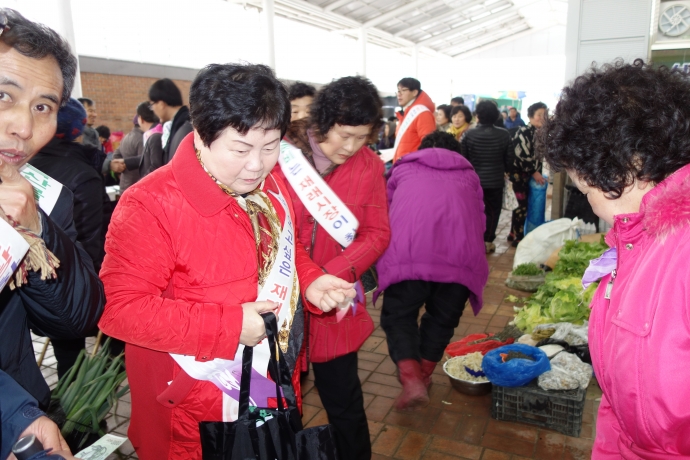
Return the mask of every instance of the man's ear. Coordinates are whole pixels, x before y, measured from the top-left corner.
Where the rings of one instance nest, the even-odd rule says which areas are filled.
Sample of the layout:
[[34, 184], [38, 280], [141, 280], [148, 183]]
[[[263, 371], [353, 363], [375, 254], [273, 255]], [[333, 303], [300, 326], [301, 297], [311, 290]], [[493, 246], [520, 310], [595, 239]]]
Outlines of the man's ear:
[[418, 96], [420, 92], [419, 90], [414, 90], [414, 93], [413, 98], [419, 97]]

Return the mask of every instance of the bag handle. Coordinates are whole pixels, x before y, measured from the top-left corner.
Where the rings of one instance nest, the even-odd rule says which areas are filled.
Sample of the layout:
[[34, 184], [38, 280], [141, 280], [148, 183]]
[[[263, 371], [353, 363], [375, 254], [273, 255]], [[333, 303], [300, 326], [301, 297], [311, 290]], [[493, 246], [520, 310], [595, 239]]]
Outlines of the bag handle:
[[[264, 320], [270, 353], [270, 357], [268, 365], [268, 372], [276, 385], [276, 394], [278, 409], [282, 411], [286, 409], [283, 403], [283, 396], [287, 402], [289, 409], [297, 407], [295, 394], [292, 385], [290, 369], [282, 352], [277, 345], [278, 328], [276, 318], [273, 313], [262, 314]], [[238, 419], [248, 419], [249, 415], [249, 405], [251, 384], [253, 353], [253, 347], [245, 346], [243, 351], [242, 368], [242, 372], [240, 384], [240, 390]]]

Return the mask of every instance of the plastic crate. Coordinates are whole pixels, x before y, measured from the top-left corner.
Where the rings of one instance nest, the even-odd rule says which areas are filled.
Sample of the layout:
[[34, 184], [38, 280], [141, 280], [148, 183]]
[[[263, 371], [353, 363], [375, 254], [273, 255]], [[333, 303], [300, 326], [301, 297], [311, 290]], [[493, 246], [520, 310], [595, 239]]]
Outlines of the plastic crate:
[[584, 389], [560, 391], [549, 391], [540, 389], [535, 378], [529, 385], [514, 388], [502, 387], [494, 385], [492, 389], [492, 418], [499, 420], [514, 421], [535, 425], [557, 431], [566, 435], [576, 437], [580, 436], [586, 393]]

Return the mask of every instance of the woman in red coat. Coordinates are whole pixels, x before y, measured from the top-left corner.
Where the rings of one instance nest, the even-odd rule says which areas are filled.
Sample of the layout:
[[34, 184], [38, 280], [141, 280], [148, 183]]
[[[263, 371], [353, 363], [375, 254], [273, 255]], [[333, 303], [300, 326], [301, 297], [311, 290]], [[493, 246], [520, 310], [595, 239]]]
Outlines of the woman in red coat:
[[[286, 137], [288, 142], [300, 149], [335, 195], [329, 202], [341, 201], [359, 222], [359, 227], [344, 246], [332, 236], [332, 226], [328, 218], [319, 221], [319, 217], [310, 213], [304, 203], [318, 194], [313, 187], [305, 188], [303, 183], [288, 185], [299, 224], [299, 238], [316, 263], [326, 272], [351, 282], [357, 281], [375, 262], [387, 247], [390, 237], [383, 163], [365, 144], [379, 131], [382, 115], [381, 101], [375, 87], [369, 80], [359, 77], [347, 77], [334, 81], [320, 90], [312, 104], [310, 118], [292, 123]], [[364, 295], [358, 304], [341, 317], [333, 311], [323, 315], [308, 315], [309, 333], [306, 349], [307, 357], [313, 364], [316, 387], [334, 430], [340, 458], [351, 460], [371, 459], [370, 440], [361, 387], [357, 372], [357, 351], [374, 329], [373, 323], [365, 308]], [[282, 174], [290, 178], [290, 171], [283, 166]], [[326, 203], [323, 196], [315, 201]]]
[[316, 316], [339, 306], [347, 305], [355, 295], [352, 284], [325, 273], [310, 260], [302, 245], [292, 237], [297, 220], [284, 181], [270, 173], [278, 159], [280, 142], [290, 121], [290, 106], [285, 88], [266, 66], [238, 65], [212, 65], [200, 72], [190, 88], [190, 111], [194, 132], [184, 139], [170, 163], [152, 173], [126, 191], [113, 214], [106, 243], [106, 256], [101, 273], [108, 302], [99, 325], [104, 332], [126, 342], [126, 361], [132, 401], [131, 422], [128, 434], [140, 459], [201, 459], [199, 421], [231, 421], [237, 419], [238, 401], [237, 360], [243, 346], [255, 346], [252, 397], [260, 407], [270, 405], [265, 363], [262, 367], [256, 356], [267, 353], [262, 312], [273, 311], [279, 319], [280, 345], [298, 376], [303, 320], [300, 289], [306, 299], [305, 307]]

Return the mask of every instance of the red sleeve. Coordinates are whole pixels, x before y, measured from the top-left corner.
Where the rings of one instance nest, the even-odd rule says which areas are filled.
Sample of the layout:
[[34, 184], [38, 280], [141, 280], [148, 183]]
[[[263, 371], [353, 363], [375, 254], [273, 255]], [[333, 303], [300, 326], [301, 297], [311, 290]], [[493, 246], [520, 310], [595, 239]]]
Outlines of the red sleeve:
[[350, 282], [356, 281], [367, 269], [371, 267], [382, 254], [388, 246], [390, 238], [390, 231], [387, 202], [386, 187], [384, 176], [384, 166], [381, 161], [377, 160], [369, 163], [364, 171], [363, 178], [360, 188], [361, 192], [357, 194], [357, 205], [362, 208], [363, 213], [355, 240], [339, 255], [325, 264], [324, 268], [327, 272]]
[[[425, 111], [420, 114], [414, 122], [416, 126], [416, 130], [419, 137], [420, 141], [426, 136], [436, 130], [436, 122], [432, 112], [428, 111]], [[418, 147], [414, 147], [414, 151], [416, 151]]]
[[104, 333], [129, 343], [159, 351], [196, 356], [197, 361], [207, 361], [215, 358], [234, 359], [241, 332], [243, 315], [241, 304], [227, 305], [192, 302], [167, 298], [163, 294], [169, 286], [176, 264], [173, 238], [167, 230], [167, 219], [164, 211], [154, 200], [148, 200], [146, 205], [135, 198], [145, 192], [140, 189], [133, 193], [129, 192], [122, 197], [112, 217], [105, 245], [106, 255], [100, 275], [105, 288], [107, 302], [99, 327]]

